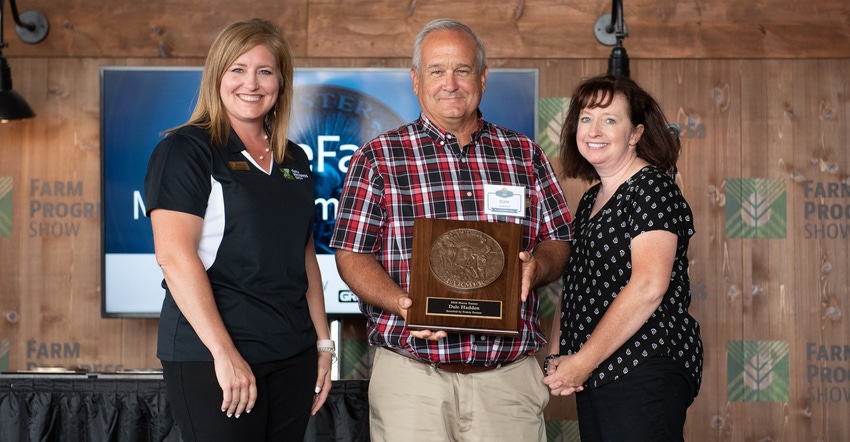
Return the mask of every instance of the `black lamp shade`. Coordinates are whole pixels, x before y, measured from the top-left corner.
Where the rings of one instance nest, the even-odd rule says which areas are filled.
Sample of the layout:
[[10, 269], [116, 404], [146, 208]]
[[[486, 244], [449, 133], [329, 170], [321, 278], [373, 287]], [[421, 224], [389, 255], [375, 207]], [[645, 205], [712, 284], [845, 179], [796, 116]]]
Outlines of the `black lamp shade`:
[[625, 49], [625, 48], [618, 44], [612, 51], [611, 55], [609, 57], [608, 70], [608, 74], [616, 76], [630, 77], [629, 58]]
[[33, 111], [20, 94], [12, 90], [11, 70], [8, 63], [5, 58], [0, 55], [0, 122], [5, 122], [11, 120], [30, 118], [35, 116]]
[[20, 94], [12, 90], [5, 91], [0, 91], [0, 122], [5, 122], [11, 120], [16, 120], [20, 119], [31, 118], [35, 116], [33, 111]]

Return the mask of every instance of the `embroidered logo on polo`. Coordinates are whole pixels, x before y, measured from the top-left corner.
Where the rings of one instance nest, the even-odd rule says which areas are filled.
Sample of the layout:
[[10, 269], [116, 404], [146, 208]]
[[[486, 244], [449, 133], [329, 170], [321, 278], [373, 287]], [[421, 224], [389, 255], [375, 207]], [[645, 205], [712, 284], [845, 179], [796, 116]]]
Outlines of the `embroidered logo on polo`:
[[787, 402], [789, 398], [789, 346], [787, 341], [727, 341], [727, 395], [729, 401], [738, 402]]
[[0, 237], [6, 237], [11, 236], [12, 228], [12, 209], [13, 181], [11, 177], [0, 177]]
[[285, 179], [290, 180], [303, 180], [309, 178], [309, 175], [294, 169], [286, 168], [281, 167], [280, 170], [284, 176]]
[[726, 238], [786, 238], [786, 191], [784, 179], [727, 179], [725, 183], [726, 191]]

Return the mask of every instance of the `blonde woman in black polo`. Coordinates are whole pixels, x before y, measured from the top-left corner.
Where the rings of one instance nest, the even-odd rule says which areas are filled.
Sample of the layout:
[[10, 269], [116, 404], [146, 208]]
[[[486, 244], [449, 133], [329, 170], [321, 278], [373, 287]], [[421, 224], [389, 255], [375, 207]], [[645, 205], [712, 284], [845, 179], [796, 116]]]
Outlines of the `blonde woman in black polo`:
[[321, 278], [312, 239], [312, 228], [315, 215], [313, 181], [306, 153], [286, 138], [292, 98], [293, 66], [290, 48], [275, 25], [256, 19], [232, 24], [223, 30], [212, 44], [204, 69], [197, 106], [189, 122], [171, 132], [157, 146], [150, 159], [145, 184], [147, 207], [152, 223], [156, 258], [163, 272], [166, 294], [160, 317], [157, 356], [162, 362], [170, 404], [184, 441], [263, 441], [302, 440], [310, 415], [321, 407], [331, 386], [330, 371], [333, 350], [325, 314]]

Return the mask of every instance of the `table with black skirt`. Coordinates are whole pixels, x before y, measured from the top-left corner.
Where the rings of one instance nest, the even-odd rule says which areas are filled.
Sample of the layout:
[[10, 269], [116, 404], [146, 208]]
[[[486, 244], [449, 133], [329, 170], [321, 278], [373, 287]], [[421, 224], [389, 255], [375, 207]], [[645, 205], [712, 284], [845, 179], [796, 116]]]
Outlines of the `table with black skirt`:
[[[71, 442], [77, 441], [180, 442], [180, 435], [172, 417], [165, 386], [160, 373], [0, 373], [0, 442], [54, 441]], [[334, 382], [325, 405], [310, 421], [304, 442], [369, 441], [368, 410], [368, 380], [339, 380]]]

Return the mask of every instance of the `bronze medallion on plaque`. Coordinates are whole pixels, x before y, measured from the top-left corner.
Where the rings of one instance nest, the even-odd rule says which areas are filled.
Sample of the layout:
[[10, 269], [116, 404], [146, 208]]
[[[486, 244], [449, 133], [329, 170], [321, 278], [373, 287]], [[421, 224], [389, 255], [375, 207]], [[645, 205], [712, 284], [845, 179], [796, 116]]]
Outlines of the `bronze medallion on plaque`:
[[521, 265], [518, 255], [521, 250], [522, 224], [475, 221], [466, 221], [419, 218], [414, 221], [414, 230], [409, 292], [413, 302], [407, 316], [407, 328], [414, 330], [424, 329], [496, 335], [519, 335], [521, 299]]

